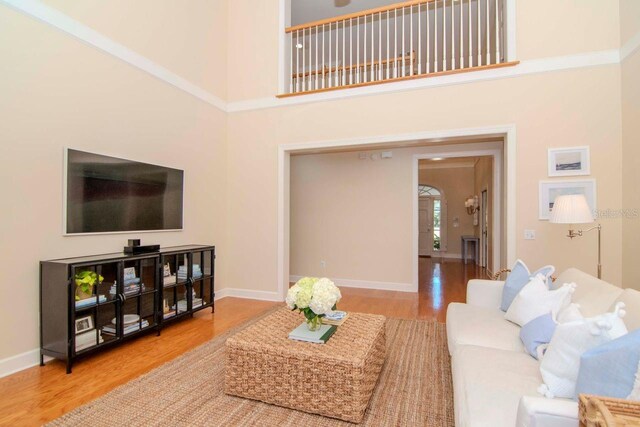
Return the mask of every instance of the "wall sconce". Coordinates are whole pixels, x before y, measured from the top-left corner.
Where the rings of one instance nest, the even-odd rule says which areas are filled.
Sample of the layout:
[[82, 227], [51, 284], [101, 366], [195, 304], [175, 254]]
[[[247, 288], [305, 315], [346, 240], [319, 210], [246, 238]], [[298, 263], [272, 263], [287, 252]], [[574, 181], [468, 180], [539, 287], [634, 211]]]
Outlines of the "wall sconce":
[[469, 196], [465, 201], [465, 207], [469, 215], [472, 215], [479, 211], [479, 205], [478, 196]]

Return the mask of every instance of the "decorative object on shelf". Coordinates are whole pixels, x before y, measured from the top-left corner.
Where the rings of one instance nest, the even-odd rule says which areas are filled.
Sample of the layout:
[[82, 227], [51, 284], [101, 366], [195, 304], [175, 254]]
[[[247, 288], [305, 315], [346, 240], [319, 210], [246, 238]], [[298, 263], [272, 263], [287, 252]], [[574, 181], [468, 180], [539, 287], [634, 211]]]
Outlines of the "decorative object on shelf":
[[75, 333], [78, 334], [94, 329], [94, 326], [93, 317], [90, 315], [78, 318], [75, 319]]
[[590, 175], [590, 154], [588, 145], [581, 147], [575, 147], [551, 149], [548, 150], [548, 177]]
[[549, 220], [555, 202], [558, 197], [564, 195], [582, 195], [586, 198], [590, 211], [595, 213], [596, 205], [596, 182], [592, 178], [578, 181], [540, 181], [539, 186], [539, 220]]
[[479, 199], [477, 195], [475, 196], [469, 196], [465, 201], [465, 207], [469, 215], [472, 215], [479, 211]]
[[550, 218], [550, 223], [565, 224], [569, 224], [569, 228], [567, 236], [571, 239], [578, 237], [582, 237], [584, 233], [591, 231], [596, 230], [598, 235], [597, 242], [598, 263], [597, 264], [597, 277], [602, 279], [601, 252], [601, 231], [602, 227], [600, 223], [585, 230], [575, 230], [572, 225], [579, 224], [587, 224], [595, 222], [592, 212], [584, 195], [563, 195], [556, 198]]
[[287, 306], [292, 310], [298, 310], [304, 314], [309, 330], [314, 331], [318, 330], [322, 324], [322, 318], [326, 313], [336, 309], [336, 304], [341, 300], [341, 294], [339, 288], [330, 280], [326, 278], [320, 278], [304, 277], [288, 290], [286, 300]]
[[76, 285], [76, 289], [75, 296], [76, 301], [84, 299], [89, 298], [93, 295], [93, 288], [96, 282], [100, 283], [105, 279], [100, 275], [94, 271], [89, 270], [85, 270], [75, 274], [74, 279]]

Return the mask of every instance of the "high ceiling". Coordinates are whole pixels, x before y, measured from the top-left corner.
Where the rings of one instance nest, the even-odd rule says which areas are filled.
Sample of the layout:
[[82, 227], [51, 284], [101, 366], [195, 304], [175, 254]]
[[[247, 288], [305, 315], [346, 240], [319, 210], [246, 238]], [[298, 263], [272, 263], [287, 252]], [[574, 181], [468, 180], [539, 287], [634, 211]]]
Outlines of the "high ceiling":
[[396, 3], [399, 0], [291, 0], [291, 25], [296, 25], [303, 24], [314, 21], [369, 9]]

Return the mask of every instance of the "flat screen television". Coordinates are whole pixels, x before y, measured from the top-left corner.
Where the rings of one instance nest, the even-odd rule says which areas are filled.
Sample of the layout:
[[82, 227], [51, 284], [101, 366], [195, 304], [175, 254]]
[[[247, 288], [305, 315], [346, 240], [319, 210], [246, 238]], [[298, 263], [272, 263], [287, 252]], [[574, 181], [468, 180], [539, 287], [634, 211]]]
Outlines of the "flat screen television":
[[183, 228], [183, 193], [184, 171], [176, 169], [71, 149], [65, 151], [65, 234], [125, 232], [146, 231], [179, 230]]

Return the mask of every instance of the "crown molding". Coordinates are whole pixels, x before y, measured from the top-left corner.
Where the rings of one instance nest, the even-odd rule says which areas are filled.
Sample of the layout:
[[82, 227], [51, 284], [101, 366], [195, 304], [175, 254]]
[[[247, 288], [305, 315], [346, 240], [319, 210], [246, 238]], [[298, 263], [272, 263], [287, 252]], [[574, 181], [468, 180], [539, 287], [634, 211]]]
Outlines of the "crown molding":
[[621, 63], [638, 51], [640, 47], [640, 31], [632, 37], [621, 47], [620, 52], [620, 61]]
[[221, 110], [226, 112], [226, 102], [213, 94], [145, 57], [57, 10], [37, 0], [0, 0], [0, 3], [49, 25], [83, 42], [117, 58], [136, 68], [149, 74], [156, 78], [189, 94]]

